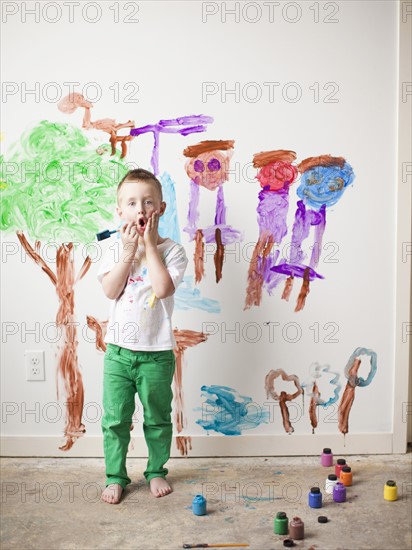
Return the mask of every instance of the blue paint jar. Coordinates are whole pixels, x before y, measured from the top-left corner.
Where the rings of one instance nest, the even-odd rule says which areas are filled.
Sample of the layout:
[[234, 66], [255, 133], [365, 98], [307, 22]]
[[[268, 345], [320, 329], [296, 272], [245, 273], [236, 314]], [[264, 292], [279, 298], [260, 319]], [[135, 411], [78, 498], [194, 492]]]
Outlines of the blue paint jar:
[[193, 498], [192, 505], [192, 510], [194, 515], [206, 515], [206, 500], [202, 495], [198, 494]]
[[319, 487], [312, 487], [310, 490], [309, 494], [308, 503], [311, 508], [321, 508], [322, 506], [322, 494]]

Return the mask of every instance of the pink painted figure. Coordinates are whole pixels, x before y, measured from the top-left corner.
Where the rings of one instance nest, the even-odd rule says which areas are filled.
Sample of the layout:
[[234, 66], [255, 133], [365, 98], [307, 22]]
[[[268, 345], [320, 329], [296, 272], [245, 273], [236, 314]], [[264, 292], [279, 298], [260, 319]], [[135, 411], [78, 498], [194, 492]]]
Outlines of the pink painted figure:
[[[233, 154], [234, 140], [214, 141], [208, 140], [185, 148], [183, 154], [188, 158], [185, 168], [191, 181], [189, 210], [188, 215], [188, 224], [183, 230], [189, 234], [190, 240], [195, 240], [196, 244], [194, 259], [195, 263], [195, 277], [196, 283], [200, 282], [204, 274], [204, 243], [216, 242], [216, 251], [214, 257], [216, 280], [217, 284], [221, 279], [225, 245], [241, 241], [243, 237], [240, 231], [232, 228], [226, 221], [226, 209], [224, 201], [223, 184], [228, 180], [230, 160]], [[217, 191], [215, 220], [213, 225], [203, 228], [198, 228], [200, 188], [201, 187], [213, 192]]]

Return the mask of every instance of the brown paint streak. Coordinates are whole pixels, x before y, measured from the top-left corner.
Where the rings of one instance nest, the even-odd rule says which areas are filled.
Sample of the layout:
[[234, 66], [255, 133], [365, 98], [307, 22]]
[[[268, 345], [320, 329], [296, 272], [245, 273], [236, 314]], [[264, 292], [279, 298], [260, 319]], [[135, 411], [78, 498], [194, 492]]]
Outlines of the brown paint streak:
[[253, 166], [256, 168], [260, 168], [272, 163], [280, 161], [285, 162], [291, 163], [296, 160], [296, 154], [294, 151], [286, 150], [275, 150], [273, 151], [262, 152], [254, 154], [253, 159]]
[[174, 396], [176, 407], [175, 420], [178, 433], [180, 433], [187, 424], [184, 414], [183, 380], [183, 371], [182, 367], [185, 350], [207, 340], [208, 335], [202, 332], [198, 332], [189, 330], [182, 330], [174, 329], [173, 331], [176, 342], [176, 346], [174, 350], [176, 365], [174, 377]]
[[195, 145], [189, 146], [184, 149], [183, 155], [187, 157], [192, 157], [194, 158], [205, 152], [209, 152], [217, 150], [223, 151], [233, 149], [234, 145], [234, 140], [205, 140]]
[[[279, 401], [284, 428], [287, 433], [293, 433], [294, 429], [290, 422], [288, 409], [286, 402], [294, 399], [303, 392], [299, 379], [296, 375], [287, 375], [282, 369], [272, 370], [265, 376], [265, 386], [267, 397], [271, 396], [274, 400]], [[293, 381], [297, 389], [296, 393], [289, 394], [282, 390], [279, 395], [276, 391], [274, 385], [274, 380], [280, 376], [285, 381]]]
[[349, 378], [338, 409], [338, 427], [339, 431], [345, 435], [349, 430], [349, 423], [348, 425], [350, 411], [355, 397], [355, 390], [357, 383], [357, 373], [359, 369], [361, 363], [361, 359], [355, 359], [349, 371]]
[[310, 269], [306, 268], [304, 272], [303, 280], [300, 292], [297, 299], [297, 303], [294, 311], [296, 312], [300, 311], [304, 308], [306, 300], [306, 298], [310, 291], [309, 287], [310, 283]]
[[57, 282], [56, 276], [43, 259], [38, 252], [40, 248], [40, 242], [36, 240], [35, 247], [37, 251], [36, 253], [27, 240], [22, 231], [17, 231], [17, 236], [23, 248], [26, 252], [42, 269], [50, 279], [55, 286]]
[[323, 155], [315, 157], [310, 157], [300, 162], [297, 167], [298, 167], [299, 172], [303, 173], [308, 170], [314, 167], [319, 166], [330, 166], [337, 165], [341, 167], [344, 165], [345, 161], [344, 157], [334, 157], [330, 155]]
[[96, 333], [96, 349], [100, 351], [105, 352], [107, 347], [106, 343], [104, 342], [104, 338], [107, 330], [108, 320], [104, 321], [98, 321], [95, 317], [88, 315], [87, 318], [87, 323], [88, 327]]
[[293, 276], [289, 276], [286, 280], [285, 282], [285, 286], [282, 294], [281, 299], [288, 301], [292, 290], [293, 288], [294, 277]]
[[120, 158], [125, 158], [127, 154], [127, 142], [131, 141], [131, 140], [135, 137], [130, 135], [122, 136], [117, 136], [116, 132], [112, 132], [110, 137], [111, 151], [111, 156], [115, 155], [116, 151], [116, 147], [117, 143], [121, 142], [121, 153]]
[[[77, 348], [78, 344], [74, 310], [74, 285], [85, 276], [91, 265], [90, 257], [86, 258], [76, 278], [74, 274], [73, 243], [59, 245], [56, 256], [56, 274], [54, 274], [40, 255], [40, 241], [35, 241], [36, 252], [31, 246], [20, 230], [17, 235], [25, 251], [42, 269], [48, 276], [55, 286], [59, 301], [59, 307], [56, 317], [56, 325], [62, 327], [64, 331], [64, 343], [59, 359], [58, 372], [63, 380], [67, 402], [66, 417], [66, 423], [64, 431], [66, 442], [63, 446], [59, 447], [60, 450], [70, 450], [77, 438], [85, 434], [85, 427], [81, 422], [84, 400], [84, 391], [82, 377], [78, 364]], [[59, 399], [59, 390], [57, 382], [57, 399]]]
[[259, 306], [262, 298], [263, 274], [263, 267], [260, 271], [258, 267], [259, 263], [258, 258], [266, 257], [269, 253], [273, 245], [273, 239], [269, 231], [268, 231], [261, 234], [255, 246], [249, 266], [248, 273], [248, 284], [246, 292], [246, 297], [244, 310], [249, 308], [253, 305]]
[[201, 229], [196, 230], [195, 245], [194, 263], [195, 271], [195, 282], [197, 283], [201, 281], [204, 274], [204, 252], [203, 233]]
[[313, 385], [312, 392], [312, 396], [310, 401], [309, 412], [309, 416], [312, 427], [312, 433], [315, 434], [314, 430], [317, 426], [318, 425], [317, 414], [316, 415], [317, 409], [317, 403], [316, 399], [320, 399], [320, 393], [317, 386], [316, 382], [314, 382]]
[[188, 450], [192, 450], [192, 440], [190, 436], [176, 436], [176, 444], [177, 448], [182, 456], [187, 456], [188, 452]]
[[221, 232], [220, 228], [216, 228], [215, 233], [216, 251], [214, 255], [214, 259], [216, 279], [217, 284], [222, 278], [222, 271], [224, 258], [224, 254], [225, 250], [221, 238]]

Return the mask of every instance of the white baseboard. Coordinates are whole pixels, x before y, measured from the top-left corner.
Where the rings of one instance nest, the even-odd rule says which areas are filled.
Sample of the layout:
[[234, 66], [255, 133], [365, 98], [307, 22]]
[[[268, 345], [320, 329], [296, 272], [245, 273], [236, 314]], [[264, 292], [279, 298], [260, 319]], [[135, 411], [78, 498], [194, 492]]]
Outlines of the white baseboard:
[[[222, 436], [217, 435], [205, 436], [192, 436], [192, 450], [188, 450], [188, 457], [213, 457], [232, 456], [236, 457], [251, 456], [296, 456], [319, 455], [324, 447], [330, 447], [335, 455], [372, 454], [391, 454], [395, 452], [406, 452], [406, 445], [404, 450], [393, 449], [393, 433], [366, 433], [364, 434], [348, 434], [345, 439], [342, 435], [276, 435], [272, 436], [264, 435]], [[79, 439], [69, 451], [62, 451], [58, 448], [64, 443], [64, 439], [54, 436], [34, 436], [23, 435], [19, 436], [1, 436], [1, 456], [16, 457], [92, 457], [96, 458], [103, 457], [103, 436], [86, 436]], [[133, 437], [129, 448], [128, 457], [147, 457], [147, 449], [143, 436]], [[181, 453], [177, 450], [175, 436], [172, 443], [171, 457], [181, 457]]]

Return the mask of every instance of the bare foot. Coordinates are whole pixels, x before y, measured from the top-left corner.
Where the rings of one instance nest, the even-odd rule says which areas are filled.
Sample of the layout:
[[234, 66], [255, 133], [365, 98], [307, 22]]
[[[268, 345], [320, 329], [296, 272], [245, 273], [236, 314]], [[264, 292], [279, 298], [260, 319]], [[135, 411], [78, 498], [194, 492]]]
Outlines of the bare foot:
[[168, 483], [165, 478], [159, 477], [155, 477], [150, 480], [150, 490], [153, 496], [156, 497], [162, 497], [167, 495], [172, 492], [172, 489]]
[[122, 486], [119, 484], [109, 484], [103, 492], [101, 496], [101, 500], [111, 504], [118, 504], [120, 501], [123, 490]]

